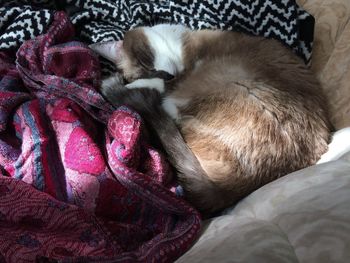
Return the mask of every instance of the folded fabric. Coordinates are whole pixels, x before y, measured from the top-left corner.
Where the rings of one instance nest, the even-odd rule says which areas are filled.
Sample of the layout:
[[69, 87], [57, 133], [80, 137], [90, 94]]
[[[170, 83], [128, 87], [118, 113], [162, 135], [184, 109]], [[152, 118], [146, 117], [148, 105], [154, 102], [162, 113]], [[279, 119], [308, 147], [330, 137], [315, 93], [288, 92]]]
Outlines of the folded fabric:
[[100, 78], [99, 62], [97, 57], [84, 43], [73, 41], [74, 29], [64, 12], [57, 12], [47, 33], [24, 43], [17, 52], [16, 67], [13, 63], [15, 58], [8, 53], [0, 53], [0, 173], [0, 262], [30, 262], [47, 260], [65, 262], [171, 262], [184, 253], [194, 241], [200, 229], [200, 216], [192, 207], [175, 194], [171, 169], [160, 152], [149, 145], [146, 131], [138, 114], [125, 107], [114, 110], [97, 91]]

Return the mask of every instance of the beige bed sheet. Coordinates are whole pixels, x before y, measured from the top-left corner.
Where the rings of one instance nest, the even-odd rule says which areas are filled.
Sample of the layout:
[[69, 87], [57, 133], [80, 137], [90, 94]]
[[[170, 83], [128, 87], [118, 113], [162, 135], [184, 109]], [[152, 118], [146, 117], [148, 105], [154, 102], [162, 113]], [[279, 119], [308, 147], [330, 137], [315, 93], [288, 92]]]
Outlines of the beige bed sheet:
[[347, 153], [337, 160], [314, 166], [295, 172], [277, 180], [259, 189], [244, 199], [226, 215], [215, 218], [206, 222], [203, 233], [192, 249], [179, 259], [176, 263], [288, 263], [346, 263], [350, 261], [350, 153]]
[[315, 28], [313, 53], [312, 62], [312, 68], [321, 82], [329, 102], [330, 113], [332, 121], [336, 129], [338, 129], [350, 126], [350, 0], [300, 0], [296, 1], [315, 17], [316, 23]]

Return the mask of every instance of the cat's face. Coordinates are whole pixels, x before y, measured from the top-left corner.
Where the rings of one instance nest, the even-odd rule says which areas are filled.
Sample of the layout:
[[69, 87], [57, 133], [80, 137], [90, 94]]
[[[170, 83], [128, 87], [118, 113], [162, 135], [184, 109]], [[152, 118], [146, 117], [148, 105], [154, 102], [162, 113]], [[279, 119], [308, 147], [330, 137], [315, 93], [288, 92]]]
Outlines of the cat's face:
[[151, 27], [140, 27], [127, 32], [124, 37], [123, 41], [112, 42], [90, 45], [91, 48], [101, 55], [114, 62], [122, 73], [127, 82], [131, 82], [137, 79], [144, 78], [153, 78], [158, 77], [168, 81], [184, 71], [184, 66], [183, 41], [185, 33], [190, 30], [180, 25], [161, 24]]

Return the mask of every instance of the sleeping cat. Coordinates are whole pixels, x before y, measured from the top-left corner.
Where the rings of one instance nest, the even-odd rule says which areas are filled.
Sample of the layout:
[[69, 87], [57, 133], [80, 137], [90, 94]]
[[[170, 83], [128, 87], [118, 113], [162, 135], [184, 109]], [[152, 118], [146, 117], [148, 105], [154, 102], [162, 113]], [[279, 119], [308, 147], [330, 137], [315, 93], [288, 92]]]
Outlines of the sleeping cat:
[[140, 27], [126, 33], [123, 41], [96, 44], [91, 47], [100, 54], [116, 63], [127, 83], [124, 88], [115, 76], [104, 81], [102, 85], [102, 93], [115, 105], [127, 104], [140, 113], [147, 123], [159, 137], [171, 163], [177, 169], [179, 181], [183, 188], [185, 198], [203, 213], [210, 213], [226, 208], [263, 185], [296, 170], [315, 164], [322, 154], [326, 152], [330, 136], [331, 126], [327, 114], [326, 103], [319, 83], [298, 57], [277, 41], [240, 33], [210, 30], [194, 31], [179, 25], [162, 24], [151, 27]]

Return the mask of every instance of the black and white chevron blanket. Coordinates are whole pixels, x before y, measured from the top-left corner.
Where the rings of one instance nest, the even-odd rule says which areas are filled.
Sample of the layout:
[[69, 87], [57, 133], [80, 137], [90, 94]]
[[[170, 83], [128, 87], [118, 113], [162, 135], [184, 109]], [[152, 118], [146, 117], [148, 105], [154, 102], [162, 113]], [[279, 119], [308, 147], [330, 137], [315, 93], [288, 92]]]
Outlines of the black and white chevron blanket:
[[45, 32], [53, 19], [53, 15], [56, 10], [62, 10], [66, 11], [75, 27], [80, 40], [89, 43], [122, 39], [125, 32], [134, 27], [141, 25], [151, 25], [163, 22], [180, 23], [188, 26], [193, 29], [201, 29], [206, 28], [241, 31], [261, 36], [275, 38], [291, 48], [308, 63], [311, 57], [314, 23], [314, 18], [296, 4], [295, 0], [165, 0], [42, 0], [0, 0], [0, 50], [16, 49], [25, 41]]

